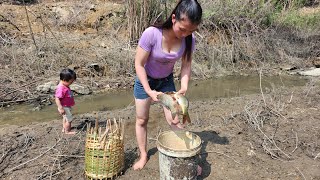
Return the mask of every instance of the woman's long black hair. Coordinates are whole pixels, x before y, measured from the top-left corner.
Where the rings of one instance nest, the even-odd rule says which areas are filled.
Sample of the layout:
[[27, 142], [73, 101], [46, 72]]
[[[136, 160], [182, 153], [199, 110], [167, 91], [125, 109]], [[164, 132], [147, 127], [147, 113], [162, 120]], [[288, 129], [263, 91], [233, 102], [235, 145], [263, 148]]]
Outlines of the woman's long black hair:
[[[173, 25], [172, 20], [172, 15], [175, 14], [175, 16], [178, 21], [182, 20], [182, 16], [185, 15], [187, 16], [191, 23], [196, 25], [200, 24], [202, 16], [202, 9], [200, 5], [197, 1], [198, 0], [180, 0], [168, 18], [163, 24], [154, 26], [159, 27], [163, 29], [168, 29], [172, 28]], [[192, 38], [192, 34], [191, 34], [185, 38], [186, 46], [185, 53], [184, 51], [183, 57], [185, 60], [190, 61], [191, 59]]]

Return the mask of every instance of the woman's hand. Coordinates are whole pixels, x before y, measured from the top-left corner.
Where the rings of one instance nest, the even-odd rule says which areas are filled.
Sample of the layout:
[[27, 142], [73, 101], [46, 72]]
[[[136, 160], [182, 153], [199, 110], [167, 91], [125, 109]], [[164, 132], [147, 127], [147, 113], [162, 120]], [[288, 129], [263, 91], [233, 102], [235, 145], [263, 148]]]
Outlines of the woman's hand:
[[146, 93], [151, 97], [151, 99], [156, 102], [158, 101], [158, 100], [157, 96], [163, 92], [154, 91], [156, 90], [152, 90]]
[[176, 93], [184, 95], [185, 96], [187, 90], [185, 89], [181, 89]]

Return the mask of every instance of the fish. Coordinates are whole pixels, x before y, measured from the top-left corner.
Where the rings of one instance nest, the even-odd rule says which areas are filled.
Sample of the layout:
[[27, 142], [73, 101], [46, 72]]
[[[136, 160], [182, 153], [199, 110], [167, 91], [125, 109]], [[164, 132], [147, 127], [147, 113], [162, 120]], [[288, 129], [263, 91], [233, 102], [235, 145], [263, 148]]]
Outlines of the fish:
[[189, 106], [189, 102], [187, 98], [183, 95], [178, 93], [175, 93], [174, 96], [177, 101], [178, 105], [179, 104], [181, 111], [182, 116], [183, 114], [183, 124], [187, 123], [185, 122], [191, 123], [190, 117], [188, 111]]
[[157, 97], [160, 103], [166, 108], [171, 111], [172, 118], [174, 119], [179, 113], [179, 106], [177, 102], [173, 97], [173, 93], [171, 92], [166, 92], [168, 93], [163, 93], [158, 95]]
[[183, 118], [182, 123], [185, 124], [186, 122], [191, 123], [191, 122], [188, 111], [189, 103], [188, 99], [183, 95], [175, 92], [167, 92], [165, 93], [159, 94], [157, 97], [161, 104], [169, 110], [171, 111], [172, 118], [174, 119], [178, 114], [183, 115]]

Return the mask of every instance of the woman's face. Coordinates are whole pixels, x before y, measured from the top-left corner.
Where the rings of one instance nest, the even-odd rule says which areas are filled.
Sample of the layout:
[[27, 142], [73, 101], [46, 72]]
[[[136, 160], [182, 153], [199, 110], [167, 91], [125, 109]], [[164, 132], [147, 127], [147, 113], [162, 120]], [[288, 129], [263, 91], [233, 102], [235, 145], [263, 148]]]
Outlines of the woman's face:
[[191, 34], [196, 30], [197, 30], [198, 25], [192, 24], [189, 19], [188, 19], [186, 15], [182, 15], [181, 18], [181, 20], [177, 20], [175, 16], [175, 14], [173, 14], [172, 17], [172, 21], [173, 25], [172, 27], [175, 34], [177, 38], [181, 39], [185, 37], [186, 37]]

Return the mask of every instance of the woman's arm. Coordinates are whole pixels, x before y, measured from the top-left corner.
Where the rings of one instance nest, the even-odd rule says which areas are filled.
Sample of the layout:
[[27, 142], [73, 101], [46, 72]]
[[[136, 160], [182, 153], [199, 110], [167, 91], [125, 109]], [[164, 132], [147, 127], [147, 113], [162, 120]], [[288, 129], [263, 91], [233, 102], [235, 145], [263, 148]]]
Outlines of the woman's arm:
[[191, 74], [191, 63], [192, 59], [191, 56], [189, 61], [187, 61], [187, 60], [183, 58], [182, 60], [181, 71], [181, 89], [177, 92], [184, 95], [185, 95], [186, 92], [188, 88], [188, 85]]
[[146, 93], [155, 101], [157, 101], [157, 95], [161, 93], [156, 91], [150, 89], [150, 87], [147, 78], [147, 76], [144, 65], [145, 65], [147, 60], [150, 53], [151, 52], [146, 51], [142, 48], [139, 46], [138, 46], [135, 58], [135, 65], [136, 73], [140, 81], [143, 86]]

